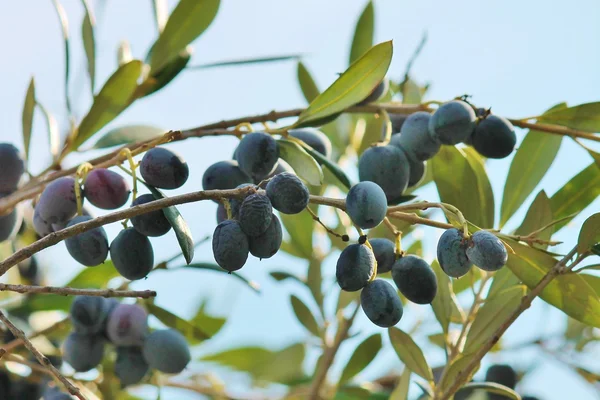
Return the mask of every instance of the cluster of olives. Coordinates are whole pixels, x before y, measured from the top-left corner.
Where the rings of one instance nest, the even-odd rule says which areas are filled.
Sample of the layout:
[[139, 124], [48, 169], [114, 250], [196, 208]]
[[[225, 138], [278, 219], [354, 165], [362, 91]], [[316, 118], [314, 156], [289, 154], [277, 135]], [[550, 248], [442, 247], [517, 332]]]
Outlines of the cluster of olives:
[[[101, 226], [65, 239], [65, 243], [69, 253], [77, 262], [90, 267], [101, 264], [107, 259], [109, 252], [116, 269], [124, 277], [131, 280], [143, 279], [154, 266], [154, 253], [149, 237], [163, 236], [172, 228], [161, 209], [130, 218], [133, 227], [122, 230], [109, 245], [106, 230]], [[84, 208], [83, 215], [77, 215], [78, 208], [75, 187], [80, 184], [74, 177], [62, 177], [52, 182], [45, 188], [35, 206], [33, 221], [34, 228], [41, 237], [58, 230], [88, 221], [92, 218]], [[121, 207], [127, 203], [131, 191], [128, 182], [118, 173], [103, 168], [95, 168], [88, 173], [80, 190], [82, 202], [86, 200], [100, 209], [113, 210]], [[158, 188], [167, 189], [179, 188], [186, 182], [189, 175], [188, 166], [180, 156], [169, 150], [158, 147], [146, 152], [139, 165], [141, 174], [147, 184]], [[152, 194], [145, 194], [138, 197], [132, 202], [131, 207], [147, 203], [155, 200]]]
[[[0, 198], [5, 197], [16, 191], [25, 171], [25, 163], [18, 149], [10, 143], [0, 143]], [[21, 207], [16, 207], [8, 214], [0, 216], [0, 242], [13, 238], [19, 230], [23, 219], [23, 215]]]
[[149, 331], [146, 311], [140, 305], [122, 304], [115, 300], [92, 296], [77, 296], [71, 306], [70, 315], [74, 331], [68, 336], [63, 344], [63, 358], [76, 372], [85, 372], [91, 370], [100, 364], [104, 356], [106, 342], [112, 343], [116, 348], [115, 374], [123, 386], [138, 384], [152, 368], [165, 373], [177, 374], [185, 369], [191, 358], [189, 348], [185, 339], [180, 333], [172, 329]]
[[[217, 225], [213, 237], [213, 251], [215, 259], [219, 266], [230, 272], [240, 269], [246, 262], [249, 254], [262, 259], [272, 257], [279, 250], [282, 240], [282, 228], [278, 217], [272, 213], [274, 209], [284, 214], [296, 214], [301, 212], [307, 207], [309, 200], [309, 189], [296, 175], [291, 167], [284, 160], [280, 159], [277, 141], [270, 135], [260, 132], [254, 132], [245, 135], [234, 152], [234, 160], [222, 161], [211, 165], [205, 172], [203, 178], [203, 190], [224, 190], [251, 186], [244, 198], [237, 198], [227, 202], [227, 207], [221, 202], [217, 209]], [[290, 130], [289, 135], [301, 140], [314, 149], [327, 157], [331, 154], [331, 142], [322, 132], [312, 129]], [[265, 188], [264, 192], [258, 188]]]

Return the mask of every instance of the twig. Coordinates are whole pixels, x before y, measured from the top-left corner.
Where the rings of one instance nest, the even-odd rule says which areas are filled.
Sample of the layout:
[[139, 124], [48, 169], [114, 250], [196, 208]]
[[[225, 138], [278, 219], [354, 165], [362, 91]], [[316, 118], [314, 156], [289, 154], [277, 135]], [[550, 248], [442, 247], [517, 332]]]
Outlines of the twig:
[[438, 396], [434, 397], [435, 400], [445, 400], [449, 398], [463, 385], [474, 369], [493, 346], [498, 342], [500, 338], [516, 319], [530, 306], [532, 302], [557, 275], [564, 269], [566, 264], [573, 256], [577, 251], [576, 246], [561, 260], [555, 264], [553, 268], [549, 271], [529, 293], [521, 299], [520, 305], [493, 334], [471, 357], [471, 361], [464, 367], [456, 377], [452, 385]]
[[334, 341], [331, 346], [326, 346], [321, 361], [317, 367], [314, 378], [309, 390], [308, 399], [311, 400], [319, 400], [320, 396], [319, 394], [323, 383], [325, 382], [329, 369], [333, 363], [336, 355], [341, 345], [346, 338], [361, 305], [357, 305], [355, 310], [349, 318], [343, 319], [338, 328]]
[[22, 331], [18, 328], [0, 311], [0, 319], [16, 337], [21, 339], [28, 350], [33, 354], [40, 364], [49, 370], [53, 374], [55, 378], [63, 384], [71, 394], [82, 400], [87, 400], [80, 390], [64, 377], [57, 368], [53, 366], [49, 359], [40, 352], [25, 335]]
[[36, 286], [30, 285], [21, 285], [0, 283], [0, 291], [11, 291], [19, 293], [50, 294], [65, 295], [63, 296], [74, 295], [80, 295], [104, 297], [124, 297], [147, 298], [156, 297], [156, 292], [151, 290], [135, 291], [128, 291], [109, 289], [83, 289], [67, 287]]
[[[48, 327], [36, 332], [32, 333], [29, 337], [30, 340], [39, 336], [42, 336], [53, 331], [69, 321], [71, 321], [69, 317], [63, 319], [56, 322]], [[21, 338], [16, 338], [4, 345], [0, 351], [3, 355], [10, 352], [24, 343]]]
[[600, 136], [596, 135], [586, 132], [569, 128], [564, 126], [547, 124], [537, 123], [532, 123], [521, 120], [509, 119], [510, 122], [514, 125], [522, 128], [526, 128], [530, 129], [558, 135], [574, 137], [587, 139], [593, 141], [600, 142]]

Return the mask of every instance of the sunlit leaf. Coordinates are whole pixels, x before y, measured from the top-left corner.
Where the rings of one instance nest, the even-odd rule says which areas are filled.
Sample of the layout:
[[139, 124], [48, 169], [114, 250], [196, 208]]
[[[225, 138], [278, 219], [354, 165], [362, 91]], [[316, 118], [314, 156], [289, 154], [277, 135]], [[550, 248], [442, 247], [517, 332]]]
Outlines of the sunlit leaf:
[[512, 161], [505, 184], [500, 215], [500, 224], [502, 227], [519, 208], [543, 178], [553, 162], [557, 154], [562, 142], [562, 136], [558, 135], [552, 135], [542, 132], [530, 130], [520, 145]]
[[320, 330], [319, 325], [313, 314], [309, 308], [297, 297], [295, 295], [291, 295], [291, 304], [295, 315], [300, 322], [309, 332], [318, 337], [320, 337]]
[[303, 148], [306, 152], [314, 158], [321, 166], [325, 166], [348, 190], [352, 185], [348, 177], [340, 167], [335, 163], [321, 154], [319, 152], [309, 148]]
[[180, 0], [168, 19], [163, 31], [153, 46], [152, 53], [150, 59], [151, 71], [159, 71], [181, 51], [205, 31], [210, 25], [216, 16], [220, 4], [220, 0]]
[[381, 349], [382, 343], [380, 334], [373, 334], [367, 338], [361, 343], [358, 345], [344, 369], [339, 380], [339, 386], [351, 379], [359, 373], [371, 363]]
[[198, 310], [190, 322], [195, 326], [200, 326], [204, 332], [211, 336], [215, 335], [219, 332], [226, 322], [226, 318], [222, 317], [218, 317], [208, 314], [205, 309], [205, 303], [202, 303], [198, 309]]
[[556, 109], [552, 111], [548, 111], [539, 118], [539, 122], [559, 125], [568, 127], [574, 129], [590, 132], [600, 132], [600, 102], [595, 102], [591, 103], [586, 103], [571, 107]]
[[497, 383], [491, 382], [472, 382], [464, 385], [461, 389], [470, 389], [474, 390], [479, 389], [485, 390], [486, 392], [495, 394], [500, 395], [502, 399], [506, 399], [521, 400], [521, 396], [513, 390], [503, 385]]
[[298, 126], [336, 114], [366, 98], [383, 79], [391, 62], [392, 54], [392, 42], [383, 42], [373, 47], [366, 53], [352, 64], [332, 85], [311, 102], [308, 108], [302, 112], [294, 126]]
[[295, 281], [304, 285], [306, 285], [306, 283], [305, 279], [299, 277], [291, 273], [290, 273], [283, 271], [273, 271], [269, 274], [277, 281], [283, 281], [289, 279]]
[[433, 373], [426, 360], [422, 351], [409, 335], [399, 329], [393, 327], [388, 329], [390, 340], [396, 353], [405, 366], [418, 375], [429, 381], [433, 381]]
[[502, 296], [505, 290], [518, 285], [521, 283], [520, 279], [508, 268], [502, 268], [495, 273], [493, 277], [492, 284], [489, 290], [486, 301], [494, 298], [498, 295]]
[[106, 148], [148, 140], [156, 138], [167, 132], [164, 129], [148, 125], [127, 125], [111, 130], [101, 137], [92, 148], [99, 149]]
[[163, 31], [165, 25], [168, 19], [168, 5], [166, 0], [154, 0], [152, 1], [154, 17], [156, 23], [157, 29], [159, 33]]
[[223, 61], [198, 65], [189, 66], [187, 69], [198, 70], [203, 69], [207, 69], [219, 67], [236, 66], [250, 64], [256, 64], [276, 62], [280, 61], [297, 60], [302, 56], [298, 54], [292, 55], [275, 56], [267, 57], [263, 57], [234, 60]]
[[581, 228], [579, 235], [577, 247], [577, 251], [581, 254], [590, 251], [593, 245], [600, 242], [600, 213], [596, 213], [586, 219]]
[[150, 77], [146, 80], [142, 86], [143, 90], [139, 95], [140, 97], [144, 96], [148, 96], [160, 90], [176, 78], [187, 66], [191, 58], [192, 53], [192, 49], [188, 47], [177, 54], [175, 58], [171, 59], [164, 67], [159, 70], [153, 71]]
[[210, 338], [212, 336], [203, 330], [201, 326], [198, 326], [189, 321], [187, 321], [182, 318], [163, 308], [156, 305], [152, 302], [146, 302], [145, 306], [150, 314], [154, 316], [165, 325], [178, 331], [182, 334], [192, 343], [197, 343]]
[[[550, 201], [545, 192], [542, 189], [538, 194], [532, 203], [523, 221], [520, 226], [515, 232], [515, 234], [525, 236], [544, 227], [549, 225], [553, 220], [553, 215]], [[536, 234], [536, 238], [547, 241], [550, 240], [554, 229], [552, 226]], [[548, 245], [538, 245], [545, 249]]]
[[299, 61], [297, 65], [297, 76], [300, 87], [303, 94], [307, 102], [310, 103], [320, 94], [320, 91], [312, 77], [310, 73], [303, 63]]
[[71, 105], [70, 101], [69, 90], [70, 62], [69, 30], [68, 19], [67, 14], [64, 8], [61, 3], [57, 0], [53, 0], [53, 4], [58, 16], [61, 25], [62, 35], [64, 43], [65, 55], [65, 81], [64, 85], [65, 91], [65, 97], [67, 109], [71, 113]]
[[22, 113], [22, 131], [25, 155], [25, 159], [29, 159], [29, 153], [32, 130], [33, 122], [33, 118], [35, 107], [36, 102], [35, 95], [35, 84], [33, 76], [29, 83], [24, 102]]
[[435, 315], [445, 333], [448, 332], [449, 325], [453, 319], [453, 315], [462, 315], [462, 311], [459, 306], [456, 298], [452, 290], [450, 279], [442, 270], [437, 260], [434, 260], [431, 265], [436, 275], [438, 283], [438, 290], [436, 295], [431, 304]]
[[[454, 360], [448, 369], [448, 371], [439, 384], [443, 391], [447, 389], [455, 382], [458, 375], [462, 373], [465, 368], [473, 361], [472, 355], [465, 354], [458, 357]], [[479, 368], [479, 362], [477, 362], [476, 367], [471, 372], [465, 381], [469, 381]]]
[[373, 2], [369, 1], [359, 18], [356, 25], [350, 52], [349, 64], [353, 63], [369, 50], [373, 46], [374, 34], [374, 11]]
[[313, 217], [307, 212], [305, 211], [296, 215], [280, 214], [280, 219], [291, 239], [290, 245], [297, 249], [302, 258], [311, 259], [313, 246], [312, 245], [314, 222]]
[[41, 103], [37, 102], [36, 105], [40, 110], [46, 119], [46, 123], [49, 143], [50, 148], [50, 152], [52, 156], [56, 158], [60, 150], [60, 135], [58, 123], [54, 115], [49, 112]]
[[93, 96], [95, 85], [95, 35], [94, 37], [95, 21], [93, 10], [87, 0], [82, 0], [86, 12], [85, 13], [82, 25], [82, 36], [87, 62], [87, 68], [90, 79], [91, 91]]
[[79, 126], [77, 135], [72, 145], [73, 148], [76, 149], [117, 116], [130, 105], [133, 100], [137, 87], [137, 81], [142, 71], [142, 62], [138, 60], [134, 60], [119, 67], [115, 73], [109, 78], [100, 91], [95, 97], [93, 105]]
[[320, 186], [323, 180], [323, 173], [320, 166], [315, 159], [304, 150], [301, 146], [294, 142], [284, 139], [278, 139], [279, 156], [290, 164], [290, 165], [298, 175], [300, 177], [312, 185]]
[[389, 400], [408, 400], [408, 395], [410, 383], [411, 372], [409, 368], [405, 368], [403, 372], [400, 377], [396, 386], [390, 395]]

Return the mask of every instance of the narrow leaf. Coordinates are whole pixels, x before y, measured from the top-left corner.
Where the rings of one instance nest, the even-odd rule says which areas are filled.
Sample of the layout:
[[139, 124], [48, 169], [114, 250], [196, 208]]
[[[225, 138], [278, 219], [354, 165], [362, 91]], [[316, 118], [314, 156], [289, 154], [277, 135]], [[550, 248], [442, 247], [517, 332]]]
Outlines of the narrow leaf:
[[29, 84], [26, 94], [23, 107], [22, 114], [22, 131], [25, 155], [25, 157], [28, 161], [32, 130], [34, 113], [36, 101], [35, 98], [35, 85], [34, 78], [32, 77]]
[[375, 46], [357, 60], [327, 89], [311, 102], [309, 106], [299, 117], [294, 127], [310, 121], [314, 121], [337, 114], [366, 98], [383, 79], [390, 65], [393, 51], [391, 41], [381, 43]]
[[508, 220], [519, 208], [543, 178], [553, 162], [559, 150], [562, 140], [562, 136], [558, 135], [550, 135], [546, 133], [532, 130], [526, 136], [512, 160], [504, 188], [504, 192], [502, 202], [500, 216], [500, 225], [503, 226]]
[[143, 88], [143, 93], [140, 93], [140, 97], [144, 96], [148, 96], [162, 89], [172, 81], [185, 69], [191, 58], [192, 53], [191, 48], [188, 47], [177, 54], [177, 56], [167, 63], [162, 69], [153, 72], [149, 79], [148, 79], [141, 85]]
[[[442, 380], [439, 384], [442, 391], [447, 389], [453, 384], [460, 373], [471, 363], [473, 359], [471, 355], [465, 354], [458, 357], [453, 361], [448, 370], [446, 374]], [[476, 366], [465, 381], [469, 381], [479, 368], [479, 361]]]
[[[542, 189], [538, 194], [532, 203], [520, 227], [515, 232], [515, 234], [524, 236], [529, 234], [551, 224], [553, 220], [552, 210], [550, 201], [545, 192]], [[551, 239], [554, 228], [552, 226], [536, 234], [537, 238], [547, 241]], [[545, 249], [547, 246], [539, 246]]]
[[474, 173], [476, 177], [478, 190], [477, 193], [480, 203], [485, 206], [485, 210], [481, 210], [483, 218], [487, 225], [484, 226], [494, 227], [495, 205], [493, 191], [485, 167], [485, 162], [473, 147], [467, 147], [463, 149], [466, 155], [466, 159]]
[[69, 92], [68, 87], [70, 72], [70, 59], [69, 36], [69, 31], [68, 20], [66, 12], [64, 8], [61, 3], [57, 0], [53, 0], [53, 4], [57, 13], [61, 25], [62, 35], [64, 43], [65, 51], [65, 97], [67, 109], [71, 113], [71, 108]]
[[257, 282], [249, 280], [246, 278], [235, 272], [230, 272], [225, 270], [217, 265], [213, 263], [192, 263], [178, 267], [172, 267], [167, 269], [189, 268], [201, 270], [207, 270], [214, 271], [227, 274], [233, 276], [243, 282], [249, 287], [257, 293], [260, 293], [260, 286]]
[[73, 143], [72, 148], [77, 149], [103, 127], [115, 118], [130, 105], [134, 98], [137, 86], [137, 81], [142, 71], [142, 62], [137, 59], [119, 67], [115, 73], [111, 76], [100, 91], [95, 97], [94, 102], [91, 108], [80, 124], [77, 135]]
[[356, 25], [350, 52], [349, 64], [351, 64], [358, 59], [364, 54], [373, 46], [374, 34], [374, 9], [372, 1], [369, 1], [359, 18]]
[[210, 25], [216, 16], [220, 4], [220, 0], [180, 0], [168, 19], [163, 31], [153, 46], [150, 61], [151, 71], [159, 71], [181, 51], [203, 33]]
[[[550, 202], [554, 220], [558, 220], [579, 213], [592, 203], [600, 194], [600, 169], [596, 163], [592, 162], [591, 164], [580, 172], [568, 182], [550, 198]], [[571, 218], [558, 223], [555, 227], [555, 233], [569, 222]]]
[[409, 368], [405, 368], [398, 381], [394, 389], [389, 398], [389, 400], [408, 400], [408, 394], [410, 383], [411, 372]]
[[350, 189], [352, 185], [350, 180], [344, 172], [338, 165], [327, 158], [320, 153], [308, 147], [303, 147], [303, 149], [317, 161], [321, 166], [325, 166], [347, 189]]
[[316, 320], [314, 316], [310, 310], [299, 298], [294, 295], [291, 295], [291, 304], [294, 312], [297, 318], [304, 327], [311, 333], [317, 337], [320, 337], [320, 330], [319, 325]]
[[94, 94], [95, 82], [95, 35], [94, 37], [95, 21], [93, 10], [87, 0], [82, 0], [86, 12], [82, 24], [82, 37], [87, 60], [88, 73], [90, 78], [92, 95]]
[[190, 321], [193, 325], [202, 327], [203, 331], [212, 336], [216, 335], [222, 328], [226, 322], [226, 318], [209, 315], [205, 310], [205, 303], [203, 302], [198, 309], [194, 317]]
[[251, 64], [256, 64], [276, 62], [280, 61], [297, 60], [302, 56], [298, 54], [294, 54], [292, 55], [273, 56], [267, 57], [263, 57], [244, 59], [223, 61], [190, 66], [186, 69], [198, 70], [205, 69], [209, 69], [219, 67], [235, 66]]
[[178, 331], [194, 344], [210, 338], [210, 335], [201, 328], [163, 308], [160, 307], [151, 302], [146, 302], [145, 306], [150, 314], [153, 315], [165, 325]]
[[489, 340], [495, 332], [504, 322], [520, 305], [521, 299], [526, 293], [525, 287], [521, 286], [517, 286], [503, 291], [500, 296], [495, 297], [485, 303], [478, 312], [468, 333], [464, 349], [464, 353], [473, 353]]
[[593, 245], [600, 242], [600, 213], [596, 213], [586, 219], [586, 220], [583, 224], [579, 234], [577, 249], [578, 253], [581, 254], [590, 251]]
[[148, 125], [129, 125], [117, 128], [116, 128], [108, 132], [97, 141], [93, 147], [95, 149], [100, 149], [123, 145], [143, 141], [154, 139], [160, 136], [166, 132], [164, 129]]
[[[442, 270], [437, 260], [435, 260], [431, 265], [436, 275], [438, 283], [438, 291], [434, 299], [431, 304], [434, 313], [444, 332], [448, 334], [448, 328], [454, 314], [460, 315], [462, 312], [459, 307], [455, 296], [452, 290], [452, 285], [449, 277]], [[462, 279], [468, 279], [466, 277]]]
[[503, 295], [505, 290], [518, 285], [521, 283], [520, 279], [508, 268], [502, 268], [494, 274], [492, 284], [488, 293], [486, 301], [488, 301], [494, 298], [499, 295]]
[[397, 355], [407, 368], [428, 381], [433, 381], [434, 377], [432, 371], [427, 362], [422, 351], [409, 335], [399, 329], [393, 327], [388, 329], [390, 340]]
[[39, 101], [36, 105], [40, 110], [44, 116], [46, 120], [47, 130], [50, 149], [50, 152], [55, 159], [57, 157], [60, 150], [60, 135], [58, 123], [56, 119]]
[[312, 241], [313, 237], [314, 221], [311, 215], [307, 212], [303, 212], [295, 215], [280, 214], [280, 219], [283, 225], [290, 236], [291, 240], [288, 244], [298, 251], [299, 255], [303, 258], [310, 259], [312, 256], [312, 248], [313, 250]]
[[157, 29], [159, 33], [162, 32], [167, 21], [168, 17], [168, 5], [166, 0], [154, 0], [152, 1], [154, 17]]
[[301, 285], [306, 285], [306, 283], [305, 279], [284, 271], [273, 271], [269, 273], [276, 281], [280, 282], [288, 279], [303, 284]]
[[469, 389], [473, 390], [480, 389], [485, 390], [486, 392], [495, 394], [499, 395], [503, 398], [516, 400], [520, 400], [522, 399], [520, 395], [510, 388], [500, 384], [492, 382], [474, 382], [466, 384], [461, 389]]
[[320, 95], [320, 91], [312, 77], [310, 73], [303, 63], [299, 61], [297, 65], [297, 76], [300, 87], [303, 94], [307, 102], [310, 103]]
[[[187, 224], [175, 206], [171, 206], [162, 209], [165, 216], [173, 228], [177, 239], [187, 264], [192, 262], [194, 255], [194, 241], [190, 230]], [[156, 200], [159, 200], [166, 197], [161, 191], [147, 184], [146, 185]]]
[[339, 380], [339, 386], [351, 379], [359, 373], [371, 363], [381, 349], [382, 345], [382, 342], [380, 334], [373, 334], [358, 345], [344, 369]]
[[539, 119], [540, 122], [554, 124], [568, 127], [574, 129], [590, 132], [600, 132], [600, 102], [598, 102], [581, 104], [576, 106], [556, 109], [545, 113]]
[[296, 143], [285, 139], [279, 139], [278, 142], [280, 157], [289, 163], [290, 165], [299, 176], [310, 184], [316, 186], [321, 186], [323, 179], [323, 173], [317, 161], [300, 146]]

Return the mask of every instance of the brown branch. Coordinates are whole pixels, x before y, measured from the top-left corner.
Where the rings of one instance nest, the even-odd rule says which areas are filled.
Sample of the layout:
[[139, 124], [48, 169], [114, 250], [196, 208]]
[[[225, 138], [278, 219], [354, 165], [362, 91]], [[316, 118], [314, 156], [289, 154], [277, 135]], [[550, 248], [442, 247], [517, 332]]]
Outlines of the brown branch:
[[147, 298], [156, 297], [156, 292], [151, 290], [135, 291], [131, 291], [108, 289], [83, 289], [67, 287], [36, 286], [30, 285], [21, 285], [0, 283], [0, 291], [11, 291], [24, 294], [26, 293], [39, 294], [54, 294], [67, 296], [70, 295], [79, 295], [105, 297], [124, 297]]
[[360, 305], [357, 304], [356, 308], [350, 317], [342, 320], [337, 330], [335, 338], [331, 346], [326, 346], [321, 360], [315, 372], [315, 376], [309, 390], [308, 399], [311, 400], [318, 400], [321, 398], [319, 394], [322, 386], [326, 379], [328, 372], [334, 361], [336, 355], [341, 345], [346, 338], [356, 316]]
[[587, 139], [593, 141], [600, 142], [600, 136], [590, 133], [582, 131], [569, 128], [564, 126], [548, 124], [527, 122], [522, 120], [508, 119], [512, 124], [521, 128], [526, 128], [530, 129], [563, 136], [568, 136], [576, 138], [582, 138]]
[[463, 385], [484, 356], [488, 353], [514, 321], [530, 306], [532, 302], [556, 276], [561, 274], [567, 263], [577, 251], [576, 246], [547, 273], [531, 291], [525, 296], [521, 300], [520, 306], [512, 313], [483, 345], [471, 356], [471, 360], [460, 372], [456, 377], [452, 385], [438, 396], [434, 397], [435, 400], [445, 400], [449, 398]]
[[[29, 337], [30, 340], [37, 337], [45, 335], [53, 331], [61, 326], [66, 323], [70, 321], [69, 317], [63, 319], [56, 322], [48, 327], [33, 333]], [[23, 340], [19, 338], [15, 338], [15, 339], [9, 342], [3, 346], [0, 350], [1, 354], [6, 354], [23, 344]]]
[[64, 377], [57, 368], [53, 366], [49, 359], [40, 352], [25, 335], [23, 331], [18, 328], [0, 311], [0, 319], [14, 335], [16, 337], [22, 340], [26, 348], [33, 354], [40, 364], [50, 371], [54, 377], [64, 385], [69, 392], [71, 394], [82, 400], [87, 400], [80, 390]]

